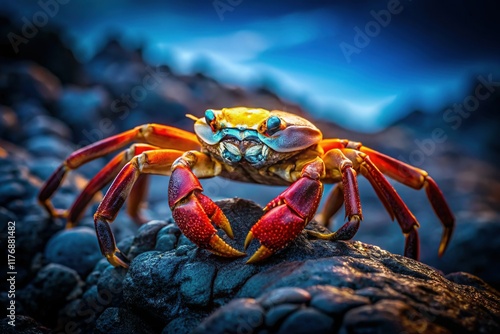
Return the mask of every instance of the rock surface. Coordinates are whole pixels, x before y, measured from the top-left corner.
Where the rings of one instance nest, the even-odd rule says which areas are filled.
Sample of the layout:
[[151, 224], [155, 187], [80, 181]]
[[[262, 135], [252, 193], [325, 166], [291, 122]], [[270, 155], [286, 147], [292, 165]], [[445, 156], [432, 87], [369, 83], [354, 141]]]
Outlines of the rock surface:
[[[144, 225], [129, 249], [141, 248], [142, 253], [135, 255], [128, 271], [101, 263], [90, 276], [101, 276], [95, 285], [89, 284], [84, 296], [71, 309], [77, 309], [92, 299], [105, 301], [95, 313], [99, 331], [103, 331], [125, 315], [139, 319], [151, 326], [145, 331], [182, 332], [209, 333], [310, 333], [359, 333], [364, 331], [389, 333], [404, 332], [449, 333], [466, 332], [492, 333], [500, 329], [500, 294], [476, 277], [463, 273], [455, 273], [447, 276], [426, 265], [360, 242], [334, 242], [307, 239], [305, 232], [290, 246], [262, 264], [245, 265], [246, 258], [231, 260], [219, 258], [184, 241], [177, 235], [174, 225], [156, 221]], [[263, 213], [260, 207], [246, 200], [232, 199], [218, 202], [232, 223], [235, 240], [225, 239], [230, 244], [240, 248], [248, 230]], [[160, 252], [148, 240], [162, 240], [167, 230], [173, 231], [178, 243], [175, 249]], [[257, 249], [258, 243], [254, 241], [247, 252], [249, 255]], [[130, 322], [124, 322], [116, 328], [131, 328]], [[83, 327], [85, 323], [75, 317], [70, 319]], [[312, 222], [307, 228], [322, 230]]]

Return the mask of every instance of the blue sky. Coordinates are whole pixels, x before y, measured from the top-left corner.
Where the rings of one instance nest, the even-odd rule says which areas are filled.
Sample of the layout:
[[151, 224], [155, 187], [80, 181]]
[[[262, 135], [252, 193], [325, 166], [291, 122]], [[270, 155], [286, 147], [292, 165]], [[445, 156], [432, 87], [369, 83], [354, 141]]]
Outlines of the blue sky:
[[[445, 0], [437, 5], [429, 1], [401, 1], [385, 28], [375, 21], [373, 12], [386, 11], [392, 1], [339, 1], [335, 6], [326, 1], [220, 1], [228, 6], [223, 13], [215, 8], [212, 1], [126, 1], [70, 0], [67, 4], [61, 5], [58, 12], [51, 20], [64, 28], [73, 41], [70, 43], [80, 61], [86, 61], [101, 47], [109, 35], [119, 32], [125, 45], [132, 47], [143, 45], [146, 60], [152, 64], [169, 64], [176, 72], [189, 73], [202, 67], [209, 74], [224, 83], [255, 87], [265, 82], [281, 96], [301, 104], [316, 117], [330, 119], [346, 127], [370, 132], [379, 130], [415, 109], [431, 113], [437, 113], [452, 104], [461, 102], [470, 93], [476, 75], [493, 73], [494, 78], [500, 79], [500, 41], [498, 35], [500, 25], [490, 2], [460, 3]], [[5, 6], [13, 19], [30, 18], [40, 8], [36, 1], [10, 1]], [[372, 28], [380, 27], [358, 51], [347, 58], [339, 45], [356, 46], [356, 27], [365, 33], [367, 25]]]

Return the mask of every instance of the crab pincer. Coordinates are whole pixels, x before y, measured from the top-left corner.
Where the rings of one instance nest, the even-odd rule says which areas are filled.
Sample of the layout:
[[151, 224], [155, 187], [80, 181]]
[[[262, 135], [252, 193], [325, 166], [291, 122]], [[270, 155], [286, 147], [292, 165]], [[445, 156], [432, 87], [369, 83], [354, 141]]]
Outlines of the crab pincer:
[[245, 251], [254, 237], [262, 243], [260, 247], [246, 263], [255, 263], [265, 259], [274, 253], [284, 248], [291, 242], [297, 238], [307, 224], [314, 216], [320, 202], [323, 188], [322, 184], [319, 180], [304, 176], [299, 179], [264, 208], [265, 214], [251, 229], [246, 238], [244, 246]]
[[169, 183], [169, 205], [172, 211], [173, 217], [179, 228], [187, 238], [199, 247], [207, 250], [217, 255], [225, 257], [237, 257], [244, 256], [245, 254], [233, 248], [217, 235], [217, 231], [214, 225], [220, 228], [231, 238], [233, 238], [233, 233], [230, 224], [228, 220], [220, 208], [208, 197], [202, 194], [203, 189], [198, 179], [189, 168], [179, 164], [173, 171]]

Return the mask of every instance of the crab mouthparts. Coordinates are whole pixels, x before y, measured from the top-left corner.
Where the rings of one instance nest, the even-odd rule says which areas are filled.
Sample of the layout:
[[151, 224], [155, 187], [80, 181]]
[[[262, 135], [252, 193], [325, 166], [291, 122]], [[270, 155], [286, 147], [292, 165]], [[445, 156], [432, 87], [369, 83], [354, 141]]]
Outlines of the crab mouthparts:
[[268, 151], [267, 146], [258, 141], [250, 140], [244, 140], [242, 141], [230, 139], [220, 142], [220, 153], [223, 158], [230, 163], [238, 163], [243, 159], [252, 164], [256, 164], [262, 162], [266, 158]]

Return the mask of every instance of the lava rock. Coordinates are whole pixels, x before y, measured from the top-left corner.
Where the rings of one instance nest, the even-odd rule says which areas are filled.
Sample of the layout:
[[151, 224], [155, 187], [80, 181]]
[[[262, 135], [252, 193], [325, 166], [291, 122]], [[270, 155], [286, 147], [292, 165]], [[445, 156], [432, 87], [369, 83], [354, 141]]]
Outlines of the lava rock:
[[85, 277], [93, 269], [95, 265], [102, 257], [98, 244], [95, 231], [87, 227], [76, 227], [74, 228], [61, 231], [54, 235], [47, 244], [44, 254], [47, 261], [60, 264], [76, 270], [81, 277]]
[[[491, 332], [500, 328], [500, 294], [477, 278], [454, 274], [448, 279], [434, 269], [416, 261], [384, 251], [377, 247], [354, 241], [349, 242], [308, 239], [305, 232], [290, 246], [257, 265], [246, 265], [244, 259], [226, 259], [215, 256], [204, 250], [183, 245], [165, 252], [154, 250], [152, 240], [161, 238], [157, 232], [148, 237], [146, 251], [135, 257], [124, 279], [123, 288], [124, 307], [138, 314], [149, 314], [158, 326], [165, 326], [164, 331], [184, 325], [193, 326], [195, 318], [204, 319], [194, 331], [200, 333], [209, 332], [218, 333], [235, 331], [239, 328], [248, 332], [284, 332], [293, 329], [300, 333], [313, 327], [319, 332], [355, 332], [364, 330], [369, 326], [362, 316], [367, 312], [382, 312], [374, 328], [394, 330], [416, 330], [408, 324], [408, 313], [435, 333], [444, 330], [454, 332], [458, 327], [470, 332], [480, 331]], [[232, 223], [235, 241], [222, 234], [223, 239], [238, 248], [250, 228], [263, 213], [260, 207], [246, 200], [235, 199], [217, 202]], [[260, 245], [255, 241], [249, 248], [248, 253], [253, 253]], [[307, 228], [323, 231], [313, 220]], [[190, 314], [190, 320], [177, 320], [179, 314]], [[166, 227], [160, 227], [161, 235], [168, 235]], [[304, 320], [308, 327], [300, 327]], [[192, 326], [182, 331], [192, 331]], [[461, 313], [464, 318], [454, 316]], [[343, 321], [349, 315], [350, 321]]]
[[285, 320], [279, 329], [278, 333], [282, 334], [287, 333], [332, 333], [334, 324], [334, 319], [312, 308], [305, 308], [307, 309], [300, 310], [294, 313]]
[[0, 322], [0, 332], [7, 334], [12, 333], [35, 334], [44, 334], [53, 333], [50, 329], [42, 325], [32, 318], [27, 316], [21, 315], [16, 315], [14, 325], [15, 323], [15, 327], [9, 324], [10, 318], [3, 318]]
[[264, 323], [265, 315], [264, 310], [260, 304], [252, 299], [238, 299], [227, 304], [224, 308], [217, 311], [212, 315], [203, 321], [201, 325], [196, 328], [193, 332], [193, 334], [206, 333], [252, 333]]
[[156, 333], [157, 331], [153, 328], [139, 316], [123, 308], [111, 307], [105, 310], [97, 320], [95, 333], [117, 334], [128, 333]]
[[83, 283], [77, 273], [73, 270], [67, 267], [57, 264], [49, 264], [41, 269], [36, 276], [27, 287], [19, 291], [17, 295], [28, 313], [38, 319], [42, 319], [44, 324], [52, 327], [55, 323], [57, 314], [53, 310], [59, 310], [68, 302], [77, 298], [81, 295], [82, 291]]

